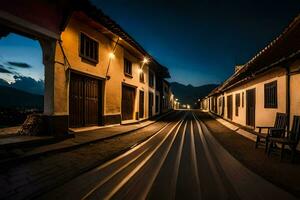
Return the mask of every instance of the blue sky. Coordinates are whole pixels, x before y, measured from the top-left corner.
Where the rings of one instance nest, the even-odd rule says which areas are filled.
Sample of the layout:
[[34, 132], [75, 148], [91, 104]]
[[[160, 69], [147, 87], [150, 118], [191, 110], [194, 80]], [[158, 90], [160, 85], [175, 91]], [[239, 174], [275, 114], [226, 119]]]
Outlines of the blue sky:
[[0, 78], [5, 80], [8, 82], [15, 82], [14, 76], [21, 76], [30, 77], [37, 81], [40, 80], [44, 80], [44, 66], [42, 62], [42, 51], [39, 42], [19, 35], [14, 34], [10, 34], [6, 37], [1, 38], [0, 43], [0, 67], [6, 69], [12, 73], [0, 73]]

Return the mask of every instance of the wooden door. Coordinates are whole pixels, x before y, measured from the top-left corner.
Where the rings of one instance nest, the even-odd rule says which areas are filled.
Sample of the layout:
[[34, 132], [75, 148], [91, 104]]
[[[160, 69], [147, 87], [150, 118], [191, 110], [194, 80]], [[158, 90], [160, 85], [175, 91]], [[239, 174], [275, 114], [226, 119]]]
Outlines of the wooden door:
[[144, 93], [145, 92], [141, 91], [139, 93], [139, 118], [144, 118]]
[[156, 95], [155, 102], [155, 112], [158, 113], [159, 113], [159, 95]]
[[129, 120], [133, 119], [134, 115], [134, 111], [135, 93], [135, 88], [123, 85], [122, 88], [122, 120]]
[[221, 116], [225, 117], [224, 116], [225, 104], [225, 98], [223, 95], [222, 100], [222, 109]]
[[255, 127], [255, 113], [256, 95], [256, 91], [255, 89], [251, 89], [246, 91], [246, 125], [250, 126]]
[[85, 111], [85, 125], [96, 125], [98, 124], [99, 112], [98, 106], [99, 92], [99, 87], [98, 80], [90, 78], [86, 78], [85, 81], [85, 102], [84, 100], [85, 106], [84, 105]]
[[228, 95], [230, 96], [227, 96], [227, 118], [232, 120], [233, 110], [233, 99], [232, 95]]
[[70, 127], [79, 127], [86, 126], [97, 125], [99, 121], [99, 117], [100, 109], [99, 102], [101, 92], [99, 90], [99, 80], [76, 74], [71, 74], [70, 86], [69, 97], [69, 123]]
[[149, 112], [148, 110], [149, 114], [149, 117], [152, 117], [153, 115], [153, 106], [154, 96], [152, 92], [149, 92], [149, 102], [148, 106], [149, 104], [149, 110], [148, 108]]
[[84, 78], [81, 76], [76, 75], [72, 74], [71, 77], [70, 83], [69, 100], [69, 121], [70, 127], [79, 127], [84, 126], [84, 108], [83, 110], [84, 102]]

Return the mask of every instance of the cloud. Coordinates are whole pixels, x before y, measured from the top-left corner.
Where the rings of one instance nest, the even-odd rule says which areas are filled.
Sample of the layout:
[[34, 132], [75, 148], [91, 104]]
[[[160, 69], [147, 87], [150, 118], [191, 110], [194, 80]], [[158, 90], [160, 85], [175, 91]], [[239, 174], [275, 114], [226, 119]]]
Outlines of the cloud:
[[43, 95], [44, 93], [44, 82], [43, 80], [39, 80], [37, 81], [34, 79], [30, 77], [27, 77], [15, 75], [13, 77], [15, 80], [15, 82], [9, 83], [5, 80], [0, 78], [0, 85], [2, 85], [10, 87], [24, 91], [35, 94], [38, 94]]
[[11, 74], [12, 74], [12, 72], [4, 68], [4, 66], [0, 64], [0, 73]]
[[24, 68], [32, 68], [32, 66], [26, 63], [22, 62], [16, 62], [10, 61], [7, 63], [15, 67]]
[[3, 86], [9, 86], [9, 83], [5, 80], [0, 78], [0, 85]]
[[43, 95], [44, 93], [44, 82], [43, 80], [39, 80], [37, 81], [34, 79], [30, 77], [18, 76], [16, 75], [14, 76], [15, 82], [11, 84], [11, 86], [17, 89], [18, 89], [32, 93], [36, 94], [40, 94]]

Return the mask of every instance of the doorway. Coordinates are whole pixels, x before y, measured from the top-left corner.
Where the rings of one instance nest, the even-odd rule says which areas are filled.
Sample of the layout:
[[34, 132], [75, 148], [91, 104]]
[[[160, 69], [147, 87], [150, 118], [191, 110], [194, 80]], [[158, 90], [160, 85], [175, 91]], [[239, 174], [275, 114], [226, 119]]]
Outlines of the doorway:
[[135, 88], [129, 86], [123, 85], [122, 86], [122, 120], [132, 120], [134, 116], [134, 111], [135, 93]]
[[101, 114], [101, 96], [102, 94], [100, 85], [101, 81], [97, 80], [97, 79], [73, 73], [72, 72], [70, 81], [69, 104], [69, 123], [70, 127], [79, 127], [96, 125], [100, 124]]
[[231, 119], [232, 121], [233, 109], [233, 99], [232, 95], [228, 95], [230, 96], [227, 96], [227, 115], [228, 119]]
[[256, 99], [256, 91], [255, 89], [251, 89], [246, 91], [246, 125], [253, 127], [255, 127], [255, 109]]
[[140, 91], [139, 94], [139, 118], [144, 118], [144, 91]]
[[153, 92], [149, 92], [149, 110], [148, 108], [149, 112], [149, 118], [153, 116], [153, 107], [154, 97]]

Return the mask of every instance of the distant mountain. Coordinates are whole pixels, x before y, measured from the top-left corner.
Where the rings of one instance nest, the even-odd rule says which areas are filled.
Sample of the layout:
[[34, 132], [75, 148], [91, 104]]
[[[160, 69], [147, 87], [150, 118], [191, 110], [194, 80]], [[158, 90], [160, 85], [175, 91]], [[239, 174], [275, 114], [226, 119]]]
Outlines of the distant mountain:
[[42, 80], [38, 80], [38, 81], [30, 77], [20, 76], [14, 75], [13, 77], [15, 80], [15, 82], [11, 83], [9, 83], [6, 81], [0, 78], [0, 86], [5, 86], [13, 88], [27, 92], [35, 94], [42, 95], [44, 94], [44, 81]]
[[204, 97], [209, 94], [212, 90], [218, 86], [217, 84], [209, 84], [195, 87], [189, 84], [190, 85], [184, 85], [177, 82], [172, 82], [171, 85], [172, 92], [173, 92], [176, 98], [178, 98], [181, 104], [190, 104], [192, 107], [196, 101], [200, 98], [200, 99]]
[[43, 109], [43, 101], [44, 99], [42, 95], [34, 94], [23, 91], [10, 87], [4, 86], [0, 86], [0, 107], [5, 108], [17, 108], [15, 107], [30, 108]]

